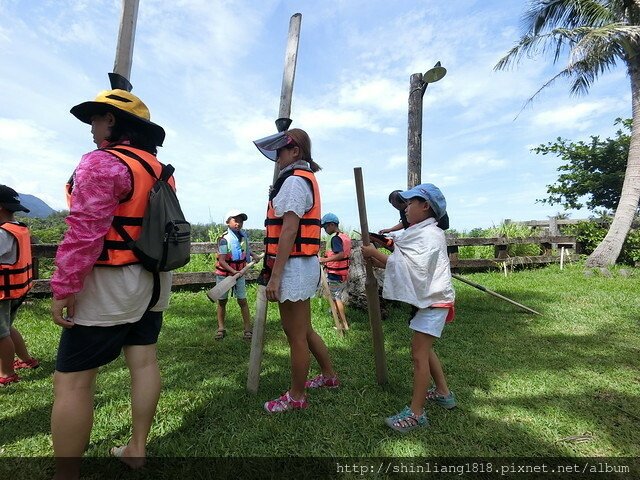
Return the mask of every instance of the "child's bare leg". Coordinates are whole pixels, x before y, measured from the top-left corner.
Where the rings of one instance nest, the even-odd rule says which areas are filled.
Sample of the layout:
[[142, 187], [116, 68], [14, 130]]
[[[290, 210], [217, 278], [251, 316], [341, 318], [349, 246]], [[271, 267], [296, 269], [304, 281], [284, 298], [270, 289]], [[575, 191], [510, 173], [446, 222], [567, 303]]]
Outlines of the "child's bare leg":
[[252, 331], [250, 314], [247, 299], [237, 299], [238, 304], [240, 308], [243, 320], [243, 328], [245, 332]]
[[289, 391], [291, 397], [297, 400], [304, 396], [305, 388], [305, 384], [309, 370], [310, 358], [309, 346], [307, 338], [308, 332], [311, 328], [310, 315], [310, 303], [308, 299], [296, 302], [286, 301], [278, 304], [281, 317], [282, 326], [287, 338], [290, 348], [291, 380], [291, 387]]
[[345, 311], [344, 304], [341, 300], [331, 300], [335, 302], [335, 303], [338, 314], [343, 326], [345, 329], [349, 329], [348, 323], [347, 323]]
[[15, 372], [13, 368], [13, 363], [15, 355], [15, 350], [13, 342], [11, 335], [7, 335], [7, 336], [0, 339], [0, 376], [7, 377], [13, 375]]
[[227, 299], [223, 299], [218, 301], [217, 310], [217, 314], [218, 330], [220, 331], [225, 329], [225, 325], [224, 324], [225, 320], [226, 310]]
[[15, 350], [15, 355], [20, 359], [24, 361], [32, 360], [32, 358], [28, 352], [25, 342], [22, 336], [18, 330], [11, 326], [10, 332], [11, 338], [13, 342]]
[[442, 367], [441, 363], [434, 350], [432, 348], [429, 352], [429, 365], [431, 376], [435, 383], [436, 388], [436, 392], [441, 395], [445, 396], [449, 395], [449, 390], [444, 373]]
[[423, 411], [426, 400], [425, 393], [428, 387], [430, 381], [429, 352], [431, 351], [435, 337], [420, 332], [414, 331], [411, 345], [412, 349], [413, 371], [413, 391], [411, 403], [411, 409], [414, 414], [421, 415]]
[[307, 334], [307, 342], [310, 350], [314, 357], [317, 361], [321, 369], [323, 376], [328, 377], [333, 377], [337, 375], [333, 369], [329, 354], [328, 349], [322, 338], [316, 333], [312, 326], [311, 326]]

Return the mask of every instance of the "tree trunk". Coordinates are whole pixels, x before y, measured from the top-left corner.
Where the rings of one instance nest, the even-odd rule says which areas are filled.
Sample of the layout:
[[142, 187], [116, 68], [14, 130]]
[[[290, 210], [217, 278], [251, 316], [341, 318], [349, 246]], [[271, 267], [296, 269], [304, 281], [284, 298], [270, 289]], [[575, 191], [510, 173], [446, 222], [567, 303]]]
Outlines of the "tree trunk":
[[586, 263], [587, 267], [603, 267], [615, 264], [631, 226], [632, 222], [637, 210], [640, 199], [640, 60], [636, 57], [629, 60], [628, 65], [631, 82], [632, 106], [632, 127], [628, 160], [620, 200], [607, 235], [589, 257]]

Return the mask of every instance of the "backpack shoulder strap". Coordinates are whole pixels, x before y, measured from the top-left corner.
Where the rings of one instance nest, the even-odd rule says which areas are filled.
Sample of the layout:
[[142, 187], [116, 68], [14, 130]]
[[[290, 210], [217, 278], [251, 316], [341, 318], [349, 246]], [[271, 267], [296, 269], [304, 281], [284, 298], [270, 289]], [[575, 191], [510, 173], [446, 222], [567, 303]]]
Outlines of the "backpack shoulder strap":
[[[151, 176], [157, 180], [158, 178], [155, 173], [152, 167], [144, 160], [138, 155], [129, 149], [120, 148], [114, 147], [116, 148], [107, 148], [103, 150], [111, 153], [115, 153], [126, 156], [139, 162], [143, 167]], [[160, 164], [162, 165], [164, 171], [164, 165]]]
[[173, 174], [175, 170], [175, 168], [170, 164], [166, 164], [168, 165], [160, 164], [162, 165], [162, 169], [161, 174], [159, 178], [159, 180], [166, 182], [170, 179]]

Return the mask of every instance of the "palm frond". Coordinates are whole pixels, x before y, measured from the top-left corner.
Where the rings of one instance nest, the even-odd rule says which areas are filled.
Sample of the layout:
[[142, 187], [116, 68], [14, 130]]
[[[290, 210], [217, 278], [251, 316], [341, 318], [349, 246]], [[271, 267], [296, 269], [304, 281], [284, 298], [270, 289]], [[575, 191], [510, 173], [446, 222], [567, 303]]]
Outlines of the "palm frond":
[[537, 35], [558, 27], [574, 28], [583, 25], [597, 26], [606, 24], [616, 20], [612, 10], [606, 6], [604, 2], [596, 0], [537, 0], [530, 3], [530, 7], [523, 17], [522, 22], [523, 27], [528, 34]]
[[618, 45], [610, 44], [603, 47], [602, 51], [597, 55], [592, 54], [572, 62], [566, 69], [569, 75], [573, 80], [570, 89], [571, 95], [577, 95], [586, 94], [591, 86], [599, 76], [601, 74], [611, 70], [617, 66], [617, 59], [621, 58], [622, 51]]
[[526, 56], [547, 55], [551, 56], [555, 65], [564, 54], [568, 53], [568, 62], [565, 68], [551, 78], [526, 101], [518, 115], [546, 88], [560, 78], [571, 79], [570, 91], [573, 96], [586, 93], [599, 75], [616, 67], [621, 63], [628, 64], [640, 55], [640, 0], [529, 0], [529, 7], [522, 20], [524, 32], [520, 40], [495, 66], [493, 70], [502, 70], [516, 64]]
[[520, 110], [514, 119], [515, 121], [518, 117], [526, 107], [530, 105], [534, 100], [543, 90], [551, 85], [560, 78], [567, 77], [571, 75], [567, 69], [564, 69], [558, 73], [546, 82], [525, 102]]
[[554, 57], [556, 61], [563, 49], [568, 48], [573, 39], [573, 35], [559, 31], [554, 31], [546, 34], [534, 35], [526, 35], [522, 37], [519, 43], [515, 46], [502, 58], [498, 62], [493, 70], [504, 70], [518, 63], [524, 56], [532, 57], [538, 54], [544, 54], [552, 48], [555, 52]]
[[574, 31], [583, 30], [582, 32], [578, 32], [579, 39], [572, 49], [570, 56], [570, 63], [589, 57], [593, 57], [595, 62], [604, 57], [612, 57], [624, 60], [638, 54], [638, 46], [640, 38], [640, 27], [620, 24], [611, 24], [598, 28], [592, 28], [574, 29]]

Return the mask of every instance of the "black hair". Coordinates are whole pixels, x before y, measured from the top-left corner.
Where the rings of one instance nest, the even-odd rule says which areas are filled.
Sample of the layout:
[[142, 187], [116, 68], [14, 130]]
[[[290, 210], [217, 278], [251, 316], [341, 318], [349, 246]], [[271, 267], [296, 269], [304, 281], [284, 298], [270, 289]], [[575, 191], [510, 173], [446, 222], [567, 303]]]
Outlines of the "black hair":
[[111, 111], [115, 118], [115, 123], [111, 129], [111, 133], [106, 140], [116, 143], [125, 140], [130, 142], [131, 146], [148, 152], [154, 155], [157, 155], [157, 144], [153, 137], [152, 132], [139, 122], [118, 114], [117, 112]]

